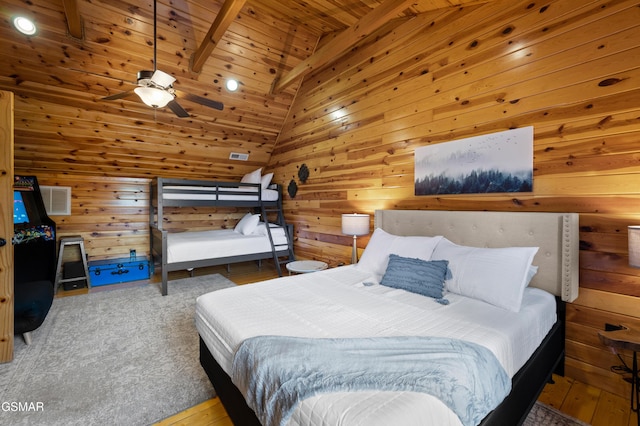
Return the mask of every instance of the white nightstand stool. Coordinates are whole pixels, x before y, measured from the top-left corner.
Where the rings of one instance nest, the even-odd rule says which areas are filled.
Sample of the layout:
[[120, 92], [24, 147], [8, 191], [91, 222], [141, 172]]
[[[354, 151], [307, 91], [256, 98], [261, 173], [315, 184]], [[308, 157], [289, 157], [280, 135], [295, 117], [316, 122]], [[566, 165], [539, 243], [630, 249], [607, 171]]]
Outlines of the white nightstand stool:
[[287, 263], [286, 267], [289, 272], [289, 274], [294, 273], [309, 273], [324, 270], [328, 268], [328, 264], [324, 262], [320, 261], [310, 260], [301, 260]]

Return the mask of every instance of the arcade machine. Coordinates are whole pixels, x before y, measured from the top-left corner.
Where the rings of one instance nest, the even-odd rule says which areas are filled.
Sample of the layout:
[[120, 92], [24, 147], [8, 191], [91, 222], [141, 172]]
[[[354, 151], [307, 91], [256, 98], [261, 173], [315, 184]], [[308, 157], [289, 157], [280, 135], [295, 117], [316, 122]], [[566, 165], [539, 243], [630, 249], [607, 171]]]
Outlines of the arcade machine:
[[40, 190], [35, 176], [14, 176], [14, 235], [12, 239], [14, 250], [14, 334], [23, 334], [24, 340], [28, 345], [31, 341], [31, 332], [39, 327], [44, 320], [52, 304], [54, 293], [56, 258], [56, 245], [55, 222], [47, 216]]
[[22, 282], [45, 280], [55, 282], [56, 247], [55, 222], [47, 216], [36, 176], [14, 176], [14, 235], [12, 241], [14, 248], [14, 281], [16, 285]]

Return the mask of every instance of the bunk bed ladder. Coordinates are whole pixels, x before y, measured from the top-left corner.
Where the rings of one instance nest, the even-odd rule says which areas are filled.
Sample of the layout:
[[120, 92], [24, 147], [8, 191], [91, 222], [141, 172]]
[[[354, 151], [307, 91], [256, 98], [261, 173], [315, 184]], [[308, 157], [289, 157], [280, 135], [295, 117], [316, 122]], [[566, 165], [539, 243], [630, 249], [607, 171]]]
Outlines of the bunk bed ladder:
[[[293, 236], [290, 228], [286, 223], [284, 217], [282, 206], [281, 204], [276, 208], [269, 208], [263, 204], [261, 207], [262, 219], [265, 225], [271, 246], [275, 265], [279, 276], [282, 276], [282, 270], [281, 265], [294, 261], [295, 257], [293, 250]], [[277, 213], [277, 219], [276, 223], [284, 229], [287, 242], [286, 244], [275, 244], [274, 241], [269, 224], [268, 215], [270, 213]], [[281, 258], [278, 254], [278, 252], [286, 248], [287, 252], [286, 258]]]

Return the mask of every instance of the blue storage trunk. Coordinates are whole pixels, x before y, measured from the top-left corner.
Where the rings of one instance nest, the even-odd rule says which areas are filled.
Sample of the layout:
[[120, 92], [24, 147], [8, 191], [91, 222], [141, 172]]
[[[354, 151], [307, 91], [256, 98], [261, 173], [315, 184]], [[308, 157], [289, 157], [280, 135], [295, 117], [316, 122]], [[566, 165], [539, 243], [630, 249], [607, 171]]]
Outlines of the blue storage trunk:
[[91, 282], [91, 286], [97, 286], [149, 279], [150, 275], [149, 262], [146, 257], [139, 257], [134, 259], [127, 257], [128, 258], [109, 259], [94, 261], [90, 261], [88, 264], [89, 273]]

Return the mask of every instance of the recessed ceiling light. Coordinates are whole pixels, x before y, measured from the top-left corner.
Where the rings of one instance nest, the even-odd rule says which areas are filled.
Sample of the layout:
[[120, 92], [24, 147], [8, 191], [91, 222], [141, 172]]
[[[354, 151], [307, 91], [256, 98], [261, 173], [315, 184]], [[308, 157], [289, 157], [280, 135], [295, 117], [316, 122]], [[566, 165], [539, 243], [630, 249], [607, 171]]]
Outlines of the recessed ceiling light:
[[228, 79], [230, 80], [227, 80], [226, 86], [229, 91], [236, 91], [238, 88], [238, 83], [237, 81], [233, 79]]
[[37, 30], [36, 26], [35, 26], [34, 22], [27, 18], [20, 16], [13, 18], [13, 23], [16, 29], [20, 32], [26, 35], [32, 35], [36, 34]]

